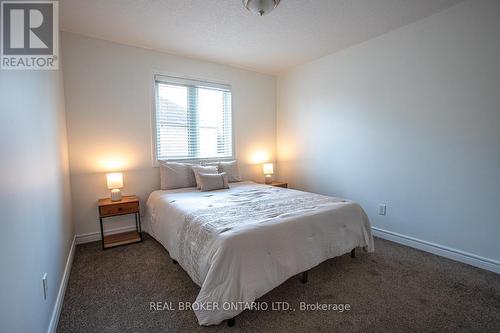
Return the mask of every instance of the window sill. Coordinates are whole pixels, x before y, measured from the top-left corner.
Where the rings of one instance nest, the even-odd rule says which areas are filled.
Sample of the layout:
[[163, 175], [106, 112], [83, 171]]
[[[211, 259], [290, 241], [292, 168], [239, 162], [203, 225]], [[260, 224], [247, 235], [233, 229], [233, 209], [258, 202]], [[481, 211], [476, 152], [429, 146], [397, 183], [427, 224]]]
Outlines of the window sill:
[[210, 163], [222, 161], [232, 161], [237, 159], [233, 156], [234, 157], [214, 158], [210, 158], [190, 159], [175, 159], [161, 160], [157, 160], [153, 162], [153, 167], [159, 167], [161, 161], [162, 162], [167, 162], [184, 163], [199, 164], [204, 162], [206, 163]]

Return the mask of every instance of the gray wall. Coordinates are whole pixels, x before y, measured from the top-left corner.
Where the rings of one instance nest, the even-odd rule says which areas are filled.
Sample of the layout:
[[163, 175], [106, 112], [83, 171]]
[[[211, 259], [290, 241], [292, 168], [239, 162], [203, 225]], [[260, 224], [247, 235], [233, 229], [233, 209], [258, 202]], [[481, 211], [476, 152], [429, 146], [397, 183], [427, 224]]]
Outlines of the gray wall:
[[[54, 309], [56, 299], [74, 234], [71, 219], [71, 210], [62, 75], [61, 71], [0, 71], [0, 152], [1, 156], [0, 189], [0, 214], [1, 218], [0, 247], [0, 332], [46, 332]], [[48, 273], [48, 300], [43, 299], [42, 278], [44, 272]]]
[[[353, 199], [360, 202], [368, 214], [373, 226], [482, 257], [500, 261], [500, 207], [500, 1], [477, 0], [465, 2], [417, 22], [353, 47], [302, 66], [278, 77], [277, 148], [279, 178], [299, 188]], [[377, 203], [387, 203], [387, 217], [377, 215]]]

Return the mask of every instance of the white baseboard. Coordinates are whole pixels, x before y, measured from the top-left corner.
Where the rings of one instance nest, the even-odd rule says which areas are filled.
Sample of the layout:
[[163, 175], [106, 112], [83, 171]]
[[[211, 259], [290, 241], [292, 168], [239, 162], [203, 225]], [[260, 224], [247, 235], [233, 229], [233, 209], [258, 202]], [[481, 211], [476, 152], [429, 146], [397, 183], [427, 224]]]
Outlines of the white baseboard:
[[[76, 244], [82, 244], [101, 240], [101, 235], [100, 230], [96, 232], [76, 235]], [[105, 231], [105, 235], [115, 234], [118, 233], [132, 231], [136, 229], [135, 225], [131, 225], [131, 226], [116, 228], [108, 230]]]
[[52, 333], [56, 332], [63, 303], [68, 280], [70, 275], [72, 265], [76, 246], [76, 234], [73, 239], [72, 243], [67, 259], [65, 267], [59, 288], [56, 300], [47, 332]]
[[500, 274], [500, 262], [495, 260], [483, 257], [448, 247], [418, 239], [413, 237], [407, 236], [375, 227], [372, 227], [373, 235], [387, 240], [428, 252], [453, 260], [461, 262]]

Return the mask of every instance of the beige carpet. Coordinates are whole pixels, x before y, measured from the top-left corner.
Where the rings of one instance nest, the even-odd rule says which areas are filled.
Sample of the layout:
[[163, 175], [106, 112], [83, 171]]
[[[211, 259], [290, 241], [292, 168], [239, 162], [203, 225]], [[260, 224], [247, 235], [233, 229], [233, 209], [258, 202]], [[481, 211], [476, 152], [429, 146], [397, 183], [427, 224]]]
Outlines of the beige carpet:
[[[307, 331], [328, 332], [500, 332], [500, 275], [482, 270], [380, 239], [375, 240], [376, 253], [370, 254], [359, 253], [357, 258], [353, 259], [346, 255], [325, 262], [310, 271], [308, 284], [302, 284], [299, 276], [293, 277], [260, 299], [270, 307], [275, 302], [288, 302], [296, 311], [245, 311], [236, 318], [236, 325], [231, 328], [224, 324], [210, 327], [199, 327], [193, 311], [150, 311], [150, 302], [171, 302], [176, 308], [179, 302], [194, 301], [199, 289], [178, 264], [174, 265], [165, 249], [152, 238], [146, 237], [142, 243], [102, 251], [98, 242], [81, 245], [77, 247], [58, 328], [58, 332], [190, 332], [194, 331], [261, 332], [303, 332]], [[298, 302], [317, 303], [349, 303], [351, 311], [300, 311]]]

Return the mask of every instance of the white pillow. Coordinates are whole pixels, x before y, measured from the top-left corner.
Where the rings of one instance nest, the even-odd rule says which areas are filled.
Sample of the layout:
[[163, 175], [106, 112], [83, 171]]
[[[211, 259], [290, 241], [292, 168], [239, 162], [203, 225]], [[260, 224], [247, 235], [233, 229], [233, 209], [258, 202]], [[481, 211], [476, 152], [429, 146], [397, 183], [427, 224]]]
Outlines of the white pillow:
[[215, 166], [219, 167], [219, 163], [221, 162], [217, 161], [215, 162], [201, 162], [201, 165], [206, 166]]
[[233, 160], [234, 161], [223, 161], [219, 162], [219, 171], [220, 173], [225, 172], [227, 173], [229, 182], [238, 182], [242, 181], [241, 176], [240, 178], [240, 173], [237, 161]]
[[198, 173], [198, 178], [201, 191], [209, 191], [223, 189], [229, 189], [228, 182], [228, 175], [224, 172], [222, 173], [212, 174], [202, 173]]
[[194, 175], [196, 183], [197, 188], [200, 189], [200, 182], [198, 174], [200, 173], [211, 174], [216, 174], [218, 173], [218, 169], [217, 166], [206, 166], [196, 165], [192, 165], [192, 170], [194, 173]]
[[195, 176], [192, 169], [192, 165], [190, 164], [171, 162], [160, 161], [159, 165], [160, 167], [160, 187], [162, 190], [166, 190], [189, 187], [196, 187], [196, 181]]

